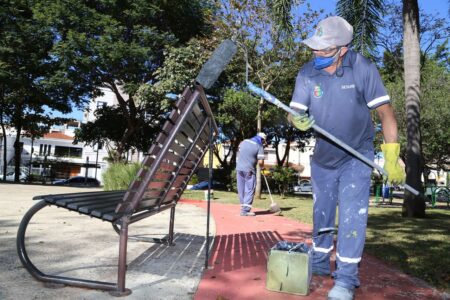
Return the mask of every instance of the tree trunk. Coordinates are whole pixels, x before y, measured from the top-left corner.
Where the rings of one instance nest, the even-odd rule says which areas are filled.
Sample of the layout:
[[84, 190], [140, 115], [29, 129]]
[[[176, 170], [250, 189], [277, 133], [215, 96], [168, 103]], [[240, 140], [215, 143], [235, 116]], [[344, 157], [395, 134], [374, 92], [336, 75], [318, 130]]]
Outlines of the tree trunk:
[[0, 105], [1, 103], [0, 110], [0, 125], [2, 129], [3, 149], [3, 171], [2, 169], [3, 178], [0, 178], [4, 181], [6, 180], [7, 164], [7, 142], [6, 131], [3, 116], [4, 118], [4, 103], [3, 90], [2, 92]]
[[20, 177], [21, 171], [20, 173], [21, 159], [21, 153], [22, 148], [20, 145], [20, 138], [21, 126], [17, 126], [16, 129], [17, 130], [16, 137], [14, 144], [14, 161], [15, 171], [14, 182], [18, 182], [20, 181]]
[[6, 131], [5, 126], [3, 122], [3, 118], [2, 117], [0, 122], [2, 130], [3, 146], [3, 171], [2, 169], [3, 176], [2, 180], [4, 181], [6, 180], [7, 164], [7, 142]]
[[[407, 146], [406, 153], [407, 157], [406, 164], [406, 183], [418, 190], [423, 192], [421, 181], [421, 175], [423, 166], [421, 144], [420, 119], [420, 55], [419, 32], [419, 13], [417, 0], [403, 0], [403, 19], [404, 35], [403, 39], [404, 65], [405, 94], [406, 98], [405, 105], [407, 120]], [[425, 217], [425, 200], [406, 191], [402, 211], [402, 216], [407, 217]]]

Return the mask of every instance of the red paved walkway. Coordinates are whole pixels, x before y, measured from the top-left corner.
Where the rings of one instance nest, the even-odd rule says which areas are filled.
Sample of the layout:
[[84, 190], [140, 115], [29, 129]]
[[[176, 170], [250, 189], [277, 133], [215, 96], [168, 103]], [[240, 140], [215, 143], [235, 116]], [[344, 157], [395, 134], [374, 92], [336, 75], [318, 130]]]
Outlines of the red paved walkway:
[[[213, 248], [211, 252], [209, 261], [210, 269], [204, 273], [195, 296], [196, 300], [213, 299], [221, 300], [266, 299], [281, 299], [285, 300], [296, 299], [326, 299], [327, 292], [333, 285], [332, 278], [314, 276], [311, 285], [310, 293], [307, 297], [269, 291], [265, 289], [267, 254], [269, 249], [279, 240], [310, 243], [311, 227], [280, 216], [275, 216], [264, 211], [260, 211], [255, 217], [240, 217], [238, 205], [228, 205], [212, 203], [211, 212], [216, 224], [216, 234]], [[360, 268], [361, 286], [356, 292], [356, 299], [409, 299], [449, 299], [422, 281], [408, 276], [395, 269], [368, 255], [364, 255]], [[190, 200], [182, 200], [186, 203], [191, 203], [200, 207], [206, 208], [206, 203], [202, 201]]]

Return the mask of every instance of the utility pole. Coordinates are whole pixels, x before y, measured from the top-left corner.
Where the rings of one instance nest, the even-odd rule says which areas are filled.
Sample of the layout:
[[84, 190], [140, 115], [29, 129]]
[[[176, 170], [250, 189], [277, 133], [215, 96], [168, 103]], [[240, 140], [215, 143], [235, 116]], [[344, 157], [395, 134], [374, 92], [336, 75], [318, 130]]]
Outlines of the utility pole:
[[99, 142], [97, 142], [96, 158], [95, 169], [95, 179], [97, 179], [97, 174], [98, 164], [99, 148]]
[[89, 158], [87, 155], [86, 159], [85, 172], [85, 179], [84, 184], [87, 185], [88, 170], [89, 164]]

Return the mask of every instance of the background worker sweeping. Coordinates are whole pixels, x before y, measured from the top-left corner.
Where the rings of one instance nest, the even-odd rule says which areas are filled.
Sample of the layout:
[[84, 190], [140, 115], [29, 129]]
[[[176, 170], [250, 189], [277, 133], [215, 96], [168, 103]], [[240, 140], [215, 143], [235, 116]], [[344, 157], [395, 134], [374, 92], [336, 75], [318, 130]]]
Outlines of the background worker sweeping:
[[241, 206], [241, 216], [255, 216], [255, 212], [251, 212], [256, 183], [256, 163], [258, 162], [262, 168], [264, 164], [264, 148], [266, 137], [264, 133], [260, 132], [255, 136], [240, 143], [236, 167], [236, 174], [238, 194]]
[[[303, 42], [313, 51], [314, 59], [302, 67], [297, 76], [291, 107], [302, 114], [298, 116], [291, 116], [292, 125], [301, 130], [307, 130], [316, 122], [321, 127], [346, 143], [372, 161], [374, 154], [373, 140], [374, 136], [374, 127], [371, 120], [370, 110], [375, 109], [382, 124], [385, 143], [381, 146], [385, 159], [385, 169], [388, 175], [387, 182], [396, 184], [403, 183], [405, 179], [405, 173], [398, 163], [399, 147], [397, 140], [397, 124], [390, 100], [375, 65], [366, 58], [348, 48], [353, 38], [353, 28], [347, 21], [340, 17], [335, 16], [324, 19], [319, 23], [313, 36]], [[318, 134], [311, 164], [314, 203], [313, 212], [313, 273], [317, 275], [330, 275], [330, 255], [333, 248], [333, 235], [317, 235], [320, 229], [335, 226], [336, 205], [339, 205], [339, 227], [336, 252], [337, 268], [333, 273], [335, 283], [328, 295], [328, 299], [353, 299], [355, 288], [359, 286], [358, 267], [363, 251], [367, 221], [370, 186], [372, 168]]]

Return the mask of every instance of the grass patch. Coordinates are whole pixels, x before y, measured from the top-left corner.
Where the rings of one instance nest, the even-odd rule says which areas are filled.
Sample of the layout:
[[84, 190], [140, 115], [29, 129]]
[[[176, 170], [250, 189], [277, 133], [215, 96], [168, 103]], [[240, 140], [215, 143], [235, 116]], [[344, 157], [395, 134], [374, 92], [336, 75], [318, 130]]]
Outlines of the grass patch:
[[[365, 251], [370, 254], [400, 269], [406, 273], [422, 279], [442, 291], [450, 292], [450, 209], [427, 209], [426, 218], [422, 219], [401, 218], [401, 200], [396, 200], [393, 206], [370, 207]], [[283, 199], [277, 195], [273, 195], [274, 200], [281, 208], [284, 216], [303, 223], [312, 224], [312, 196], [289, 196]], [[218, 191], [214, 191], [214, 202], [229, 204], [239, 204], [237, 193]], [[270, 199], [267, 194], [263, 194], [262, 199], [255, 199], [253, 206], [262, 209], [270, 209]], [[194, 199], [204, 199], [204, 191], [187, 191], [183, 194], [183, 198]]]

